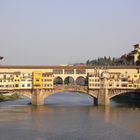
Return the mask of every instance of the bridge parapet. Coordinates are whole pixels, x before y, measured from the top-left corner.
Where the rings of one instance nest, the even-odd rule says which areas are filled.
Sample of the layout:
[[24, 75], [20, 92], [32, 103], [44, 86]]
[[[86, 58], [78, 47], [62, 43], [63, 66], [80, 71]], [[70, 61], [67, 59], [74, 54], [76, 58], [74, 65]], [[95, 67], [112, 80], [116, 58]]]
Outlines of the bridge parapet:
[[63, 91], [61, 92], [66, 91], [70, 91], [73, 92], [71, 91], [78, 92], [84, 92], [85, 93], [86, 92], [87, 94], [88, 88], [87, 86], [71, 85], [62, 85], [60, 86], [55, 86], [54, 89], [56, 91], [61, 91], [59, 92]]

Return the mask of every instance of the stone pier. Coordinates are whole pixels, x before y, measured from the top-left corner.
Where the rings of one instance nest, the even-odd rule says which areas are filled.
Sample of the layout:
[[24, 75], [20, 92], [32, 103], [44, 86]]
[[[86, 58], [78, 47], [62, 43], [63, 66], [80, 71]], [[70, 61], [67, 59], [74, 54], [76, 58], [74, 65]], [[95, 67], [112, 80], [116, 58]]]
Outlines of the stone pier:
[[109, 105], [110, 103], [110, 101], [108, 93], [108, 89], [106, 88], [102, 88], [104, 89], [100, 89], [98, 95], [98, 105]]
[[45, 98], [44, 97], [43, 90], [38, 89], [34, 89], [32, 92], [32, 96], [31, 101], [32, 105], [44, 105], [44, 100]]
[[96, 106], [98, 105], [98, 99], [94, 97], [93, 98], [95, 107]]

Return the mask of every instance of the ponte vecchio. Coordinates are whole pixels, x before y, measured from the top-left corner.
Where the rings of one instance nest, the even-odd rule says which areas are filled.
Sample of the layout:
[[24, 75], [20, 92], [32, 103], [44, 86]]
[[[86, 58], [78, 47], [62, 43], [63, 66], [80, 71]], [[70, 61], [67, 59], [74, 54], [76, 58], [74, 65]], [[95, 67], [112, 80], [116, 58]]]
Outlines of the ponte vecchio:
[[43, 105], [45, 98], [53, 94], [61, 92], [77, 92], [83, 94], [83, 93], [93, 97], [94, 99], [94, 104], [99, 105], [109, 105], [111, 98], [120, 94], [124, 94], [128, 92], [135, 92], [135, 93], [140, 91], [140, 67], [136, 66], [110, 66], [106, 67], [78, 66], [8, 66], [0, 65], [0, 93], [6, 93], [10, 92], [19, 94], [20, 96], [24, 96], [30, 98], [33, 105]]

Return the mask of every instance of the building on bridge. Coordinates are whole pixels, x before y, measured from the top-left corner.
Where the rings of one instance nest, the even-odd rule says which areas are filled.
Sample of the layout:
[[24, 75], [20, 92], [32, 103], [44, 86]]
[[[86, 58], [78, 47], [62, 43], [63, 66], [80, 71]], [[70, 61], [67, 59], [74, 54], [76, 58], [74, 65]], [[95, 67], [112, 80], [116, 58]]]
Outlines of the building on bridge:
[[[108, 82], [108, 87], [111, 88], [123, 88], [140, 87], [140, 77], [139, 68], [134, 69], [130, 67], [125, 69], [115, 67], [113, 68], [99, 69], [93, 68], [95, 69], [80, 69], [78, 68], [77, 70], [68, 68], [64, 69], [64, 70], [59, 67], [60, 68], [50, 71], [52, 70], [41, 70], [43, 69], [38, 70], [32, 69], [34, 70], [23, 71], [17, 70], [9, 71], [9, 69], [2, 72], [1, 70], [0, 75], [0, 88], [4, 88], [25, 89], [40, 88], [53, 89], [54, 87], [54, 82], [55, 78], [59, 76], [61, 79], [61, 76], [63, 80], [62, 84], [66, 84], [67, 83], [65, 79], [69, 78], [73, 78], [75, 80], [73, 81], [78, 81], [79, 77], [81, 77], [86, 80], [87, 78], [88, 83], [87, 85], [89, 89], [99, 89], [101, 86], [101, 73], [108, 72], [110, 76], [109, 75]], [[70, 83], [78, 84], [78, 82], [72, 82]], [[85, 85], [83, 84], [82, 84], [83, 86]]]
[[42, 74], [42, 88], [49, 89], [53, 89], [54, 87], [53, 81], [54, 77], [53, 73], [47, 72], [43, 73]]
[[[108, 88], [112, 88], [113, 90], [113, 88], [117, 89], [124, 88], [131, 88], [133, 87], [136, 88], [134, 87], [139, 88], [140, 86], [140, 74], [138, 73], [128, 72], [130, 73], [124, 72], [125, 73], [119, 72], [111, 72], [110, 71], [109, 76], [107, 79], [107, 84], [108, 82], [107, 86]], [[99, 89], [101, 88], [103, 83], [101, 75], [98, 73], [99, 74], [95, 73], [89, 73], [88, 82], [88, 88], [91, 89]], [[105, 70], [104, 72], [106, 72]]]
[[11, 89], [15, 88], [13, 89], [22, 89], [20, 88], [28, 89], [26, 88], [31, 89], [32, 87], [32, 78], [30, 73], [13, 72], [5, 72], [7, 73], [3, 72], [5, 73], [0, 73], [0, 88], [4, 89], [6, 88]]
[[14, 84], [13, 83], [14, 79], [13, 74], [12, 72], [1, 72], [0, 75], [0, 89], [9, 88], [10, 89], [14, 88]]
[[53, 73], [49, 73], [47, 72], [43, 73], [42, 71], [34, 71], [30, 73], [28, 72], [29, 73], [25, 73], [18, 71], [14, 71], [16, 72], [1, 72], [0, 75], [0, 89], [28, 89], [37, 88], [41, 89], [39, 88], [52, 89], [53, 87], [53, 77], [54, 79]]
[[53, 80], [54, 78], [53, 73], [48, 72], [44, 72], [44, 73], [41, 71], [33, 71], [33, 76], [32, 80], [33, 86], [32, 84], [33, 88], [38, 89], [36, 88], [41, 89], [41, 88], [48, 89], [53, 89]]
[[32, 76], [33, 75], [32, 83], [33, 83], [32, 87], [35, 88], [42, 88], [42, 71], [33, 71], [32, 74], [33, 72]]
[[90, 73], [88, 79], [88, 85], [89, 89], [99, 89], [100, 87], [100, 79], [99, 74], [95, 73]]
[[20, 83], [19, 84], [20, 88], [27, 89], [31, 89], [32, 87], [32, 74], [30, 73], [20, 73]]

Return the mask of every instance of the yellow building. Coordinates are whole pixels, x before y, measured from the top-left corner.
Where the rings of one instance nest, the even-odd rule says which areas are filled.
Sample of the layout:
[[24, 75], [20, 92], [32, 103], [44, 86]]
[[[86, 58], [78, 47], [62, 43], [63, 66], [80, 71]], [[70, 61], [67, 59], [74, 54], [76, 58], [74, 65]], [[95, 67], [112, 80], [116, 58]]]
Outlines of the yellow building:
[[32, 76], [32, 87], [35, 88], [42, 88], [42, 71], [33, 71]]
[[32, 76], [33, 80], [32, 78], [32, 84], [33, 88], [37, 88], [52, 89], [53, 87], [53, 80], [54, 78], [53, 73], [47, 72], [43, 73], [42, 71], [34, 71], [32, 75], [33, 77]]

